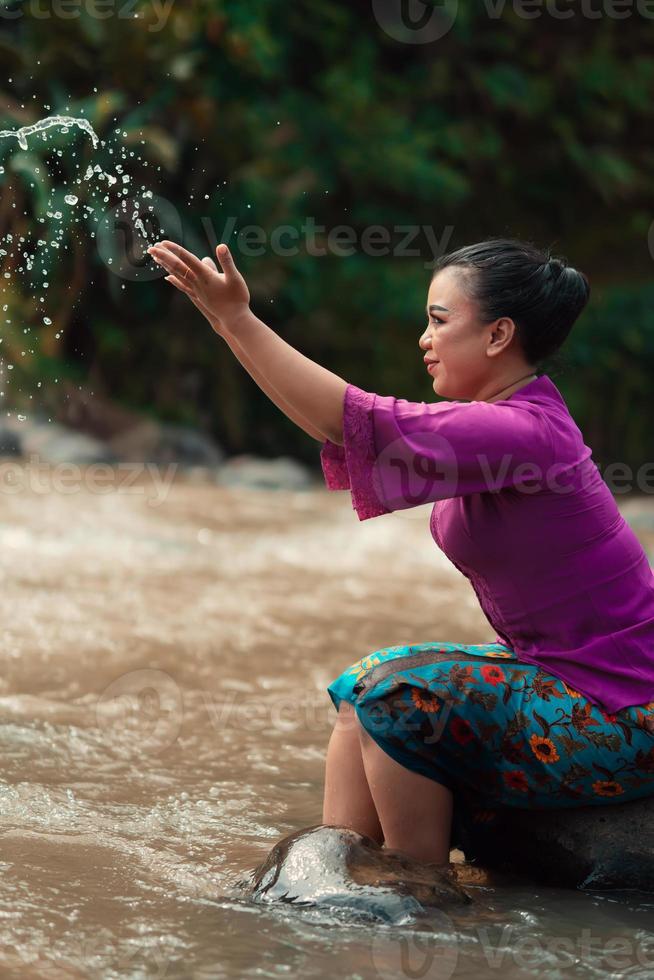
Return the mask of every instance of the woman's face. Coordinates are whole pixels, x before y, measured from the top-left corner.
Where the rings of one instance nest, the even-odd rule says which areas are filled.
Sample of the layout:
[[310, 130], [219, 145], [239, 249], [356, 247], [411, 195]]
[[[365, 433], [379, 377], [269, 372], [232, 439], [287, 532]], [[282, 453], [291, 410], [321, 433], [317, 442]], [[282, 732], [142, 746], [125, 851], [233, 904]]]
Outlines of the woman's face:
[[496, 356], [510, 344], [514, 329], [512, 320], [505, 318], [486, 325], [480, 321], [476, 303], [466, 297], [459, 285], [461, 273], [456, 267], [447, 267], [436, 274], [430, 285], [427, 301], [427, 326], [419, 341], [419, 346], [427, 358], [436, 362], [429, 370], [434, 390], [438, 395], [452, 399], [472, 399], [497, 376], [501, 359]]

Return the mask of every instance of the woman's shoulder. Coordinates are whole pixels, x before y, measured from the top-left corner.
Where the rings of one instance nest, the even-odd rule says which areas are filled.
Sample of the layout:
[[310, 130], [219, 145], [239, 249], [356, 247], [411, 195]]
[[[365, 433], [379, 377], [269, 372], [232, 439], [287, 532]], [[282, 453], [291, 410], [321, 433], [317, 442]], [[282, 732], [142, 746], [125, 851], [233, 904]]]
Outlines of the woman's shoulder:
[[561, 392], [548, 375], [542, 373], [532, 382], [512, 394], [505, 402], [540, 416], [550, 432], [554, 461], [577, 465], [592, 456], [592, 449], [585, 444], [584, 437], [571, 413]]

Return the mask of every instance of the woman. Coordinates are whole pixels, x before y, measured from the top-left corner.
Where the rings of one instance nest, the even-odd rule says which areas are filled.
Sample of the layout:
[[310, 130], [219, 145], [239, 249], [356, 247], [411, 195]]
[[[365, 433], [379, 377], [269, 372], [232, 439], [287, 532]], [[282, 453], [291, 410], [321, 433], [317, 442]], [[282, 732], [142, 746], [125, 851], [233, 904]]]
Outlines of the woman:
[[248, 289], [225, 244], [216, 249], [223, 271], [168, 241], [149, 250], [168, 273], [167, 279], [191, 298], [273, 402], [322, 445], [321, 459], [328, 488], [349, 490], [359, 520], [433, 501], [430, 528], [436, 543], [471, 583], [496, 636], [489, 644], [421, 643], [378, 650], [357, 661], [329, 685], [328, 692], [339, 713], [327, 753], [323, 823], [348, 826], [414, 858], [441, 865], [448, 864], [454, 802], [472, 806], [562, 807], [636, 799], [654, 792], [654, 577], [641, 545], [621, 515], [555, 385], [536, 369], [561, 346], [590, 297], [586, 276], [525, 242], [498, 238], [460, 249], [438, 260], [427, 295], [428, 322], [419, 342], [435, 392], [448, 400], [416, 403], [363, 391], [298, 353], [250, 312]]

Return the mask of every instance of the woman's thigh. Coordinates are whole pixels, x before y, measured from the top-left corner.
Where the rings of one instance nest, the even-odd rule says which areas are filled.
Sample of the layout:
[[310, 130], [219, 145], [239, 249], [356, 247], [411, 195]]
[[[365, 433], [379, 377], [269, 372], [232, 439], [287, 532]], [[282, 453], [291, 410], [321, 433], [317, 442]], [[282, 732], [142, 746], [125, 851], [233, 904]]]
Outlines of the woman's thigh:
[[407, 767], [441, 783], [475, 806], [562, 807], [625, 801], [654, 794], [654, 736], [647, 726], [654, 720], [654, 703], [608, 714], [542, 668], [519, 661], [510, 648], [502, 644], [425, 643], [379, 649], [355, 663], [329, 685], [328, 691], [336, 708], [344, 698], [352, 704], [363, 727], [388, 754]]

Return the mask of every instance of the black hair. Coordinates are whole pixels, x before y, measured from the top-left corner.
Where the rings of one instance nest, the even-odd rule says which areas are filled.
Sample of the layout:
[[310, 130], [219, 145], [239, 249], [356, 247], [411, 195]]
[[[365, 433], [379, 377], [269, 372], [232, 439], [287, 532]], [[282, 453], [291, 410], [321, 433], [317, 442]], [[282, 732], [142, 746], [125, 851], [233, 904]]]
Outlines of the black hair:
[[433, 276], [446, 267], [462, 267], [461, 285], [467, 296], [478, 304], [481, 321], [488, 323], [506, 315], [515, 321], [518, 339], [527, 361], [535, 366], [555, 353], [563, 343], [589, 300], [590, 288], [587, 276], [567, 264], [565, 259], [551, 256], [531, 243], [513, 239], [496, 238], [460, 248], [436, 259]]

